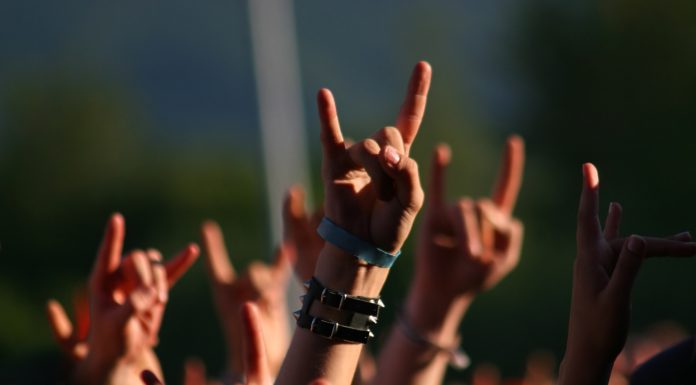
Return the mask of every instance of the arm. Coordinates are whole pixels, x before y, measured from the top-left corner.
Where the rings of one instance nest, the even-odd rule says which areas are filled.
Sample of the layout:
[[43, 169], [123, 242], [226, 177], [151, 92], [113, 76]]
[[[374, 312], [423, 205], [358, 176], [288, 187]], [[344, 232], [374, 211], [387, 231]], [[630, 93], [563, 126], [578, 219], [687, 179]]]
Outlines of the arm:
[[696, 254], [696, 247], [687, 232], [667, 239], [634, 236], [624, 239], [618, 237], [622, 209], [617, 203], [612, 203], [603, 230], [599, 220], [599, 178], [596, 168], [588, 163], [583, 166], [584, 179], [577, 220], [577, 255], [574, 266], [572, 298], [566, 352], [559, 371], [559, 385], [594, 385], [607, 384], [614, 361], [625, 343], [630, 320], [630, 298], [634, 281], [645, 258], [659, 255], [690, 256]]
[[449, 351], [435, 347], [458, 349], [458, 328], [471, 303], [478, 294], [493, 287], [517, 266], [522, 242], [522, 224], [511, 216], [522, 179], [524, 152], [522, 139], [512, 136], [507, 142], [498, 183], [491, 199], [483, 199], [475, 202], [466, 196], [451, 206], [446, 204], [444, 196], [444, 171], [450, 159], [449, 147], [439, 145], [434, 151], [427, 207], [417, 243], [414, 277], [398, 324], [392, 329], [389, 339], [380, 354], [374, 384], [441, 384], [450, 356]]
[[76, 301], [77, 327], [74, 331], [61, 305], [57, 301], [50, 300], [47, 307], [49, 321], [56, 338], [73, 362], [72, 380], [77, 384], [121, 384], [136, 381], [141, 370], [148, 368], [157, 372], [161, 372], [154, 349], [158, 341], [157, 337], [168, 296], [168, 290], [197, 258], [198, 250], [195, 245], [189, 245], [176, 257], [164, 264], [158, 251], [151, 249], [146, 251], [136, 250], [121, 258], [122, 247], [125, 230], [125, 224], [122, 216], [115, 214], [110, 219], [89, 281], [88, 290], [89, 301]]
[[[430, 81], [430, 67], [425, 63], [419, 63], [415, 68], [404, 107], [397, 128], [388, 127], [378, 132], [371, 138], [346, 148], [338, 121], [333, 97], [328, 90], [319, 91], [318, 102], [322, 128], [323, 166], [322, 170], [325, 193], [325, 216], [350, 233], [388, 252], [395, 252], [401, 248], [410, 231], [423, 200], [423, 192], [418, 178], [417, 165], [408, 155], [422, 118], [426, 96]], [[277, 381], [280, 385], [306, 383], [322, 376], [335, 385], [351, 384], [363, 346], [323, 338], [303, 328], [297, 328]], [[389, 269], [364, 262], [327, 242], [322, 249], [316, 264], [314, 275], [324, 286], [349, 294], [370, 297], [378, 297], [387, 276]], [[329, 310], [319, 304], [309, 309], [311, 316], [322, 316]]]

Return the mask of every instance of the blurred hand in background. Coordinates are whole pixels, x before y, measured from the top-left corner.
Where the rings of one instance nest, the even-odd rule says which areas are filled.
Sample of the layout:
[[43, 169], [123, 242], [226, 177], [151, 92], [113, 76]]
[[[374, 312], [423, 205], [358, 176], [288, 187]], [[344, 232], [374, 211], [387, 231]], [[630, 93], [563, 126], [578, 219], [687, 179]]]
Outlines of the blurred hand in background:
[[120, 214], [114, 214], [109, 221], [88, 285], [88, 302], [80, 298], [76, 301], [76, 328], [74, 329], [62, 306], [56, 300], [49, 300], [47, 307], [48, 318], [55, 337], [74, 365], [72, 380], [78, 384], [110, 384], [133, 383], [144, 368], [161, 372], [157, 357], [153, 350], [158, 342], [158, 334], [168, 296], [168, 291], [198, 257], [199, 250], [196, 245], [190, 244], [178, 255], [165, 264], [160, 253], [153, 249], [133, 251], [121, 258], [126, 223]]
[[319, 254], [324, 244], [324, 240], [318, 235], [317, 230], [323, 216], [323, 209], [320, 205], [314, 212], [308, 213], [305, 207], [305, 192], [301, 185], [295, 185], [289, 189], [286, 195], [283, 206], [284, 239], [291, 256], [296, 276], [302, 281], [306, 281], [312, 277]]
[[522, 244], [523, 226], [512, 214], [521, 183], [524, 164], [524, 145], [521, 138], [513, 136], [507, 140], [499, 177], [491, 198], [475, 200], [463, 196], [455, 204], [447, 205], [445, 197], [445, 169], [452, 155], [448, 146], [440, 145], [434, 149], [427, 205], [417, 241], [414, 275], [399, 324], [403, 330], [393, 331], [388, 343], [380, 355], [375, 384], [441, 384], [447, 363], [451, 359], [466, 359], [452, 355], [458, 344], [458, 328], [471, 302], [477, 294], [494, 286], [508, 274], [518, 263]]
[[266, 332], [266, 346], [270, 370], [273, 376], [277, 373], [284, 358], [289, 342], [289, 330], [286, 291], [289, 278], [291, 273], [288, 247], [282, 244], [276, 251], [274, 263], [269, 265], [259, 261], [252, 262], [243, 274], [238, 276], [230, 260], [220, 225], [213, 221], [206, 221], [201, 228], [202, 241], [205, 251], [205, 260], [217, 310], [227, 342], [228, 362], [231, 377], [240, 379], [244, 372], [243, 333], [242, 320], [240, 316], [240, 310], [245, 302], [249, 301], [258, 306], [260, 322]]
[[583, 165], [583, 185], [577, 217], [577, 254], [574, 265], [572, 297], [566, 351], [559, 373], [559, 385], [580, 384], [607, 384], [615, 360], [625, 343], [630, 322], [631, 296], [634, 281], [646, 257], [666, 255], [677, 256], [690, 256], [696, 254], [696, 246], [687, 232], [666, 238], [631, 236], [627, 238], [619, 238], [622, 209], [618, 203], [611, 203], [604, 227], [599, 222], [599, 175], [594, 165], [587, 163]]

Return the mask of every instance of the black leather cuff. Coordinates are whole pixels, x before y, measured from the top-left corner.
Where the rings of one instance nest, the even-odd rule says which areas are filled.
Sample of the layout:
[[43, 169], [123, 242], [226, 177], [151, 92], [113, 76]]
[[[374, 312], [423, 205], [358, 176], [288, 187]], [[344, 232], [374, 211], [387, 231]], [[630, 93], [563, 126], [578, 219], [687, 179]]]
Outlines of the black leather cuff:
[[325, 287], [315, 278], [313, 277], [304, 283], [307, 290], [307, 296], [314, 298], [324, 305], [332, 307], [344, 311], [362, 314], [372, 317], [371, 322], [376, 323], [379, 316], [380, 310], [385, 306], [379, 297], [375, 298], [371, 298], [359, 296], [350, 295], [331, 289]]
[[314, 317], [302, 311], [297, 320], [298, 326], [322, 337], [333, 340], [338, 340], [346, 342], [366, 344], [370, 338], [374, 337], [373, 333], [369, 329], [358, 329], [343, 325], [333, 321], [323, 319], [318, 317]]

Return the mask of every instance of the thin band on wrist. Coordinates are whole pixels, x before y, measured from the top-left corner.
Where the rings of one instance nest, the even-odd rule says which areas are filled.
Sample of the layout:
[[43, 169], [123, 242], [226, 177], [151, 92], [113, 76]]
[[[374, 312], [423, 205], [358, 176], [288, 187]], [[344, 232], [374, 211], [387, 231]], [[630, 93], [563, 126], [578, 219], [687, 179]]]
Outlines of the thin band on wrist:
[[412, 327], [402, 311], [397, 317], [399, 328], [405, 337], [412, 342], [418, 345], [434, 350], [439, 353], [446, 353], [449, 357], [449, 364], [454, 368], [460, 370], [466, 369], [471, 363], [469, 356], [459, 347], [460, 340], [458, 336], [455, 341], [450, 347], [440, 345], [424, 336]]
[[335, 223], [328, 218], [324, 217], [317, 229], [317, 233], [327, 242], [349, 253], [355, 257], [370, 264], [386, 268], [390, 268], [401, 254], [400, 250], [393, 254], [381, 249], [370, 243], [352, 234]]

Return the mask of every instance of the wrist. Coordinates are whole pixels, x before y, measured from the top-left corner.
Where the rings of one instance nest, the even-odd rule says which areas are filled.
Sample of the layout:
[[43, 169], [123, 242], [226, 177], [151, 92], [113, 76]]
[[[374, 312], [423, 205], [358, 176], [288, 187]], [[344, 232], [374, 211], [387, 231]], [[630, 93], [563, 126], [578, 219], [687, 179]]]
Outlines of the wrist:
[[347, 252], [327, 242], [320, 253], [315, 270], [315, 277], [325, 286], [332, 289], [349, 294], [370, 297], [378, 297], [386, 280], [389, 270], [390, 269], [368, 264], [358, 259]]
[[433, 293], [429, 293], [413, 288], [407, 297], [403, 310], [403, 315], [417, 332], [429, 340], [439, 345], [447, 346], [457, 339], [459, 326], [470, 305], [473, 301], [475, 295], [463, 295], [453, 298], [444, 298], [434, 299]]

